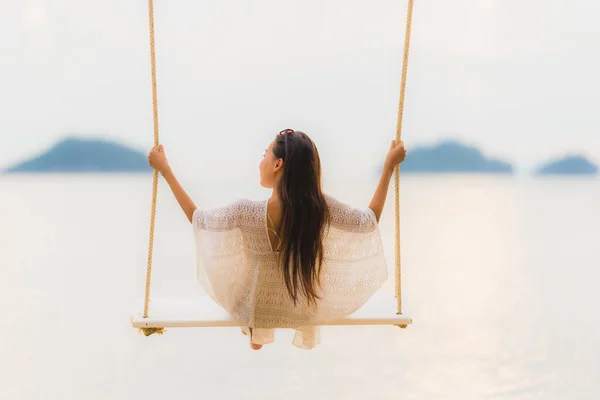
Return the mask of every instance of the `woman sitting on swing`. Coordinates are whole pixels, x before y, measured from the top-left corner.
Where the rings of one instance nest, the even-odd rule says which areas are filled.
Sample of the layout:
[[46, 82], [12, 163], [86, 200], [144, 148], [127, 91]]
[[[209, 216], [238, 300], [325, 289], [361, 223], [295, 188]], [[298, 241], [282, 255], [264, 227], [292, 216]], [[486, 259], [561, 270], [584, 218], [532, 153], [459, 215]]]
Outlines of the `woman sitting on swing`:
[[198, 208], [180, 185], [169, 165], [162, 145], [151, 150], [148, 157], [149, 164], [163, 176], [188, 219], [192, 223], [196, 246], [198, 278], [209, 295], [228, 312], [231, 318], [244, 324], [243, 332], [249, 336], [251, 347], [256, 350], [273, 341], [275, 328], [295, 328], [293, 345], [307, 350], [318, 345], [318, 322], [342, 318], [357, 311], [387, 279], [387, 268], [378, 227], [394, 168], [405, 159], [406, 152], [402, 142], [393, 141], [385, 159], [382, 175], [368, 208], [355, 209], [323, 193], [321, 189], [321, 164], [316, 146], [305, 133], [288, 129], [280, 132], [269, 145], [259, 166], [261, 186], [272, 189], [270, 198], [262, 201], [240, 200], [221, 208], [211, 209]]

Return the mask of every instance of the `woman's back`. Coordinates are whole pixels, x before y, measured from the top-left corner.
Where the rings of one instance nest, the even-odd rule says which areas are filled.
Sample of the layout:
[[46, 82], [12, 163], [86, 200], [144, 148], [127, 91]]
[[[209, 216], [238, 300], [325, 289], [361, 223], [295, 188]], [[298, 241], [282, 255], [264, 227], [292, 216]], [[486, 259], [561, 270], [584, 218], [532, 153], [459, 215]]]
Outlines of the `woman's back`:
[[267, 203], [267, 219], [269, 239], [273, 251], [278, 251], [281, 242], [281, 238], [278, 232], [280, 231], [282, 214], [281, 203], [278, 199], [270, 199]]

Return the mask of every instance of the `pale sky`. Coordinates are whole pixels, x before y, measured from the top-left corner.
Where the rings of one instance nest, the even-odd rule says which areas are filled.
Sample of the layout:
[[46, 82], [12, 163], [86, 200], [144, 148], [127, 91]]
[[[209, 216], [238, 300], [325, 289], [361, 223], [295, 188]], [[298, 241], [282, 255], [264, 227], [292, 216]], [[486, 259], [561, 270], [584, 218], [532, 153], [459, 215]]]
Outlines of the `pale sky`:
[[[305, 130], [318, 144], [326, 170], [332, 174], [360, 174], [380, 164], [395, 132], [405, 17], [407, 0], [239, 0], [221, 1], [155, 0], [161, 141], [175, 167], [204, 176], [211, 174], [253, 173], [271, 136], [285, 127]], [[502, 157], [525, 169], [549, 158], [577, 150], [600, 163], [600, 34], [600, 2], [588, 0], [416, 0], [403, 136], [407, 149], [443, 138], [457, 138], [478, 146], [487, 155]], [[0, 0], [0, 168], [40, 151], [68, 133], [116, 138], [144, 150], [153, 145], [147, 10], [147, 1]]]

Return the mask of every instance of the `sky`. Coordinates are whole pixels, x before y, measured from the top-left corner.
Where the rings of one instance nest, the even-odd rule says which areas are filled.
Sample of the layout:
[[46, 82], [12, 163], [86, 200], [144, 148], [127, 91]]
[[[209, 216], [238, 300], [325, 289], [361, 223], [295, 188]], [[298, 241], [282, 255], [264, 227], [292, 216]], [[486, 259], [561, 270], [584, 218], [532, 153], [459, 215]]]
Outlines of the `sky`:
[[[364, 174], [381, 164], [390, 141], [395, 137], [407, 0], [234, 0], [226, 1], [155, 0], [156, 45], [160, 138], [175, 169], [202, 176], [254, 174], [265, 147], [281, 128], [304, 130], [316, 141], [326, 172], [341, 175]], [[415, 5], [402, 137], [410, 157], [410, 148], [453, 137], [480, 148], [486, 156], [505, 159], [524, 171], [548, 159], [576, 151], [600, 163], [600, 80], [596, 74], [600, 69], [600, 2], [576, 0], [415, 0]], [[42, 151], [67, 134], [114, 139], [146, 151], [153, 145], [150, 64], [146, 1], [0, 0], [0, 169]]]

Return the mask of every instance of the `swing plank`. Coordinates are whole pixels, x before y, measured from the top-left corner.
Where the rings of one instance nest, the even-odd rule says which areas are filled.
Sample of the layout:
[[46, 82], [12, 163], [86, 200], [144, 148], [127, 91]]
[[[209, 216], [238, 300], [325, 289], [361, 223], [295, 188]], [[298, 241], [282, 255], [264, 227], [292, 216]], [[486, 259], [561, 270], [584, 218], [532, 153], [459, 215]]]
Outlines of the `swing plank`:
[[[165, 297], [151, 298], [149, 309], [149, 318], [143, 318], [141, 313], [134, 315], [131, 322], [134, 328], [171, 328], [194, 327], [238, 327], [242, 325], [231, 319], [226, 311], [209, 297], [187, 298]], [[404, 327], [412, 323], [412, 319], [404, 314], [398, 316], [394, 311], [396, 307], [396, 300], [393, 296], [382, 293], [376, 293], [363, 307], [345, 318], [331, 321], [317, 321], [313, 325], [328, 326], [373, 325], [392, 325]], [[138, 309], [143, 310], [143, 301], [139, 303]]]

